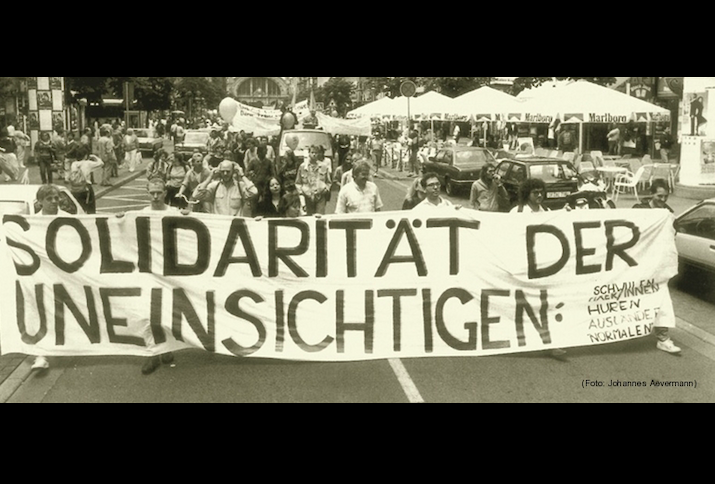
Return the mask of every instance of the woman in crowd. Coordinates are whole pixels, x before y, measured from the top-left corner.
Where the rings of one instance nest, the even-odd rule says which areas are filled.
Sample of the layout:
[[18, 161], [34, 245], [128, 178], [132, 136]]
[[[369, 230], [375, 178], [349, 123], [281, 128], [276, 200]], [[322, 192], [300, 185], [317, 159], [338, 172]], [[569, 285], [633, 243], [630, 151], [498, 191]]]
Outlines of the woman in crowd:
[[185, 160], [184, 155], [180, 153], [176, 153], [169, 160], [169, 165], [166, 174], [166, 195], [165, 204], [182, 209], [187, 208], [187, 202], [182, 198], [175, 197], [179, 192], [186, 177], [189, 172], [190, 168]]
[[167, 181], [167, 173], [169, 168], [168, 157], [168, 153], [164, 149], [160, 149], [155, 152], [153, 161], [148, 165], [146, 173], [148, 181], [149, 180], [158, 178]]
[[285, 217], [286, 206], [285, 193], [279, 181], [274, 177], [272, 177], [261, 193], [261, 198], [257, 205], [255, 215], [259, 217], [268, 218], [281, 218]]
[[255, 138], [249, 138], [246, 142], [246, 151], [243, 160], [239, 161], [239, 162], [244, 170], [250, 166], [251, 162], [258, 158], [257, 151], [258, 144]]
[[542, 205], [546, 196], [546, 185], [544, 181], [540, 179], [529, 179], [523, 183], [519, 190], [519, 200], [517, 205], [512, 209], [511, 213], [540, 213], [550, 211]]

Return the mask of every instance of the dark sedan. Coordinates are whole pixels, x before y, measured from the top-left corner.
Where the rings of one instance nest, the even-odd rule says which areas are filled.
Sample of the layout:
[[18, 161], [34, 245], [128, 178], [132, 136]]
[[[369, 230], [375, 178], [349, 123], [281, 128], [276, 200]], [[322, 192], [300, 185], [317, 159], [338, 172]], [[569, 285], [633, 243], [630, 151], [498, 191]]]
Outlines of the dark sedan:
[[434, 157], [430, 157], [425, 166], [425, 172], [431, 172], [436, 174], [443, 185], [448, 195], [452, 196], [460, 192], [469, 192], [472, 186], [480, 177], [482, 168], [489, 163], [496, 166], [497, 161], [489, 151], [483, 148], [454, 146], [439, 150]]
[[497, 173], [501, 178], [510, 197], [510, 201], [513, 207], [518, 203], [518, 194], [521, 186], [527, 179], [540, 179], [545, 182], [547, 190], [544, 206], [550, 209], [562, 209], [566, 205], [571, 194], [578, 192], [578, 174], [571, 163], [563, 159], [534, 157], [522, 157], [517, 159], [502, 160], [497, 169]]

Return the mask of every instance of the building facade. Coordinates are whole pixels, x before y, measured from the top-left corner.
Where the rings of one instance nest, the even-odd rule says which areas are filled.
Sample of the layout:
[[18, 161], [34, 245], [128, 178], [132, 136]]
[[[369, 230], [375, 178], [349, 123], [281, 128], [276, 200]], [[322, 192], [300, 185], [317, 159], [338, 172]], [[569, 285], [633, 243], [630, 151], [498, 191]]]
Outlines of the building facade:
[[242, 103], [259, 107], [271, 107], [291, 102], [292, 92], [289, 84], [285, 77], [227, 77], [226, 81], [228, 93]]

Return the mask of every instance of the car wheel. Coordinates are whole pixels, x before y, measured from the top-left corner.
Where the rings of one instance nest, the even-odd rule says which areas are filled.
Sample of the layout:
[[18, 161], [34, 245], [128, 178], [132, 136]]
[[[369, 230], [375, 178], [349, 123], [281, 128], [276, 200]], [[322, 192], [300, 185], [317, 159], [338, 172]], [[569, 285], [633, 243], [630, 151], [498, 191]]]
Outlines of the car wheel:
[[445, 181], [445, 190], [447, 195], [451, 197], [456, 195], [456, 188], [448, 178]]

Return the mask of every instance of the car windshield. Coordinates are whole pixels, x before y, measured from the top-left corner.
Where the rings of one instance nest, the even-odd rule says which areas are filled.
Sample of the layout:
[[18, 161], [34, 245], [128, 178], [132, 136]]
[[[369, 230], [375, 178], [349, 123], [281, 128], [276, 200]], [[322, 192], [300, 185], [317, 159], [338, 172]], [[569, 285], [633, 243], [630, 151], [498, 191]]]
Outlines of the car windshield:
[[11, 214], [29, 214], [29, 210], [27, 202], [17, 201], [0, 201], [0, 215]]
[[153, 136], [153, 132], [152, 134], [149, 130], [135, 129], [134, 130], [134, 134], [139, 138], [152, 138]]
[[556, 163], [548, 164], [540, 164], [529, 166], [530, 178], [537, 178], [542, 180], [547, 183], [551, 183], [570, 180], [576, 177], [576, 173], [565, 164]]
[[185, 140], [184, 142], [187, 144], [206, 144], [208, 141], [210, 136], [208, 132], [190, 132], [192, 131], [186, 133]]
[[497, 163], [493, 156], [489, 152], [485, 151], [470, 151], [455, 151], [455, 160], [454, 162], [455, 166], [492, 163]]
[[[307, 156], [309, 150], [311, 146], [323, 146], [325, 149], [325, 157], [333, 157], [332, 146], [332, 141], [330, 135], [327, 133], [301, 132], [289, 133], [298, 137], [299, 141], [298, 147], [295, 151], [297, 156]], [[288, 135], [284, 135], [280, 150], [280, 155], [283, 156], [286, 154], [287, 148], [286, 140]]]

